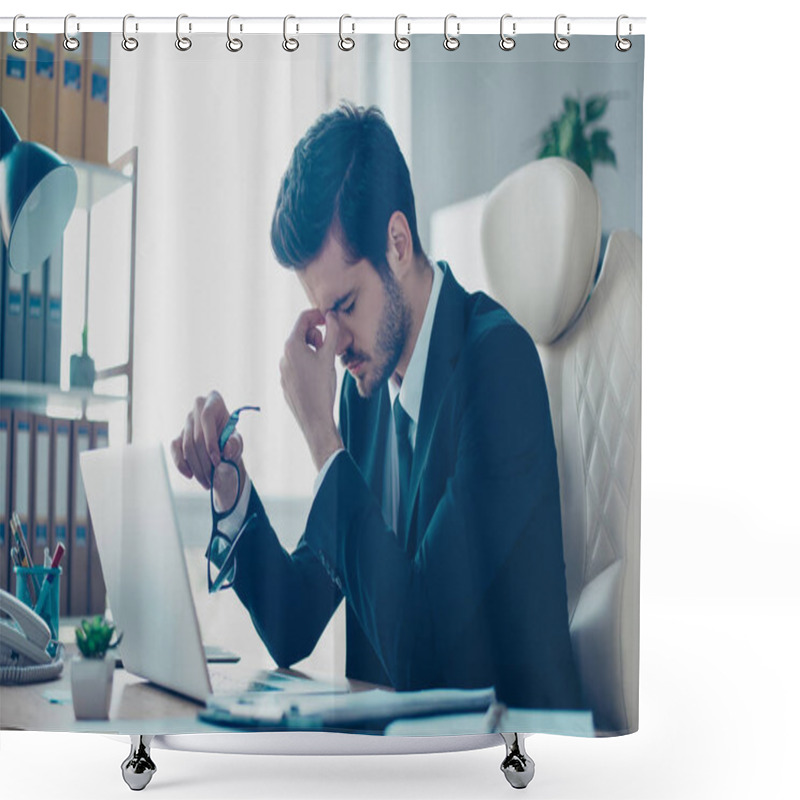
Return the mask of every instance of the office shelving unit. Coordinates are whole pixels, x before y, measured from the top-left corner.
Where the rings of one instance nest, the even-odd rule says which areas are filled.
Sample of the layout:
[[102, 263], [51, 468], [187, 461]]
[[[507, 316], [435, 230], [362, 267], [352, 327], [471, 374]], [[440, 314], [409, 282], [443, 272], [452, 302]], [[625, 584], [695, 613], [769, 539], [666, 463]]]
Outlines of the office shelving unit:
[[138, 148], [133, 147], [107, 167], [78, 160], [67, 159], [76, 170], [78, 181], [76, 208], [86, 211], [86, 265], [84, 295], [84, 314], [88, 318], [89, 298], [89, 279], [92, 263], [91, 235], [92, 229], [92, 209], [105, 198], [129, 186], [131, 190], [130, 211], [130, 250], [127, 358], [122, 362], [97, 371], [95, 384], [101, 384], [115, 378], [124, 378], [124, 390], [99, 392], [82, 388], [62, 389], [59, 385], [20, 381], [0, 380], [0, 405], [26, 409], [39, 413], [85, 419], [90, 418], [93, 410], [113, 405], [126, 404], [126, 442], [132, 441], [133, 336], [134, 330], [134, 306], [135, 290]]

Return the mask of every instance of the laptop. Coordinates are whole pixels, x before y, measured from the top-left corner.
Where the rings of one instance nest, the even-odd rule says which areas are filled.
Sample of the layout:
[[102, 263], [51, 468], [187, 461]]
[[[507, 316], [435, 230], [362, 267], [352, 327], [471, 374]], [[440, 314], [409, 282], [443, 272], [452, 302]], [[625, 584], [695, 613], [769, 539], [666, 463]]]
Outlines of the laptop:
[[[121, 448], [107, 448], [81, 452], [80, 466], [112, 615], [117, 629], [123, 633], [119, 654], [127, 671], [205, 705], [214, 694], [228, 696], [246, 692], [285, 689], [289, 676], [274, 675], [264, 670], [246, 680], [223, 674], [210, 675], [193, 598], [162, 446], [127, 445]], [[310, 681], [302, 689], [309, 692], [314, 681]]]

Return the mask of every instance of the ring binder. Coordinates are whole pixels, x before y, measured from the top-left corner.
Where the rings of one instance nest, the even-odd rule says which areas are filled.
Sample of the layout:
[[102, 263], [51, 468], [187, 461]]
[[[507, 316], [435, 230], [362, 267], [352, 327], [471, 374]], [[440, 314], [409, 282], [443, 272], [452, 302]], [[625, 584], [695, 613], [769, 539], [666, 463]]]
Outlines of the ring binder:
[[299, 47], [299, 43], [298, 39], [292, 37], [292, 38], [287, 37], [287, 27], [289, 19], [296, 19], [296, 17], [292, 15], [288, 15], [284, 18], [283, 33], [283, 41], [282, 46], [285, 51], [290, 52], [296, 51]]
[[[80, 40], [76, 37], [70, 35], [68, 29], [69, 19], [76, 19], [76, 14], [67, 14], [64, 19], [64, 33], [63, 46], [65, 50], [72, 52], [76, 50], [80, 47]], [[79, 31], [79, 23], [77, 27]]]
[[[227, 38], [226, 47], [231, 52], [238, 52], [243, 48], [243, 43], [241, 39], [232, 37], [231, 32], [231, 21], [240, 18], [236, 15], [232, 15], [228, 17], [227, 28]], [[240, 24], [240, 31], [242, 30], [242, 26]]]
[[[395, 37], [394, 48], [401, 52], [409, 49], [411, 45], [410, 39], [405, 37], [399, 37], [399, 19], [407, 19], [406, 15], [402, 14], [395, 17]], [[407, 23], [408, 33], [410, 36], [410, 23]]]
[[[499, 45], [502, 50], [509, 51], [515, 47], [516, 43], [515, 39], [511, 36], [507, 35], [504, 30], [504, 24], [506, 19], [512, 18], [512, 14], [504, 14], [500, 20], [500, 41]], [[516, 23], [512, 23], [512, 33], [516, 33]]]
[[[345, 19], [352, 19], [351, 15], [345, 14], [339, 18], [339, 39], [338, 46], [343, 51], [351, 51], [355, 46], [355, 42], [353, 38], [343, 36], [343, 24]], [[355, 32], [355, 23], [352, 26], [352, 31]]]
[[[136, 38], [128, 36], [126, 28], [128, 20], [136, 18], [132, 14], [128, 14], [123, 17], [122, 30], [122, 40], [121, 45], [124, 50], [131, 52], [137, 49], [139, 44]], [[138, 24], [136, 27], [138, 31]]]
[[[18, 20], [27, 18], [23, 15], [19, 14], [14, 17], [12, 30], [13, 34], [13, 40], [12, 45], [15, 50], [19, 52], [26, 50], [29, 44], [28, 39], [19, 36], [17, 28], [18, 24]], [[27, 24], [26, 29], [27, 31]]]
[[[450, 52], [457, 50], [460, 45], [460, 40], [455, 36], [451, 36], [448, 31], [448, 24], [450, 19], [457, 19], [456, 14], [449, 14], [445, 17], [444, 26], [444, 39], [443, 46]], [[456, 22], [456, 30], [457, 34], [460, 33], [460, 23]]]
[[[560, 19], [567, 19], [566, 15], [560, 14], [556, 16], [554, 24], [554, 32], [555, 36], [554, 47], [557, 51], [562, 52], [566, 51], [571, 44], [567, 38], [560, 36], [558, 29], [558, 24]], [[568, 21], [567, 26], [567, 37], [570, 33], [570, 24]]]
[[[182, 36], [180, 30], [180, 23], [181, 19], [188, 18], [188, 14], [179, 14], [176, 19], [176, 40], [175, 45], [178, 50], [184, 52], [190, 49], [192, 45], [192, 40], [187, 36]], [[191, 21], [189, 24], [189, 30], [191, 33]]]

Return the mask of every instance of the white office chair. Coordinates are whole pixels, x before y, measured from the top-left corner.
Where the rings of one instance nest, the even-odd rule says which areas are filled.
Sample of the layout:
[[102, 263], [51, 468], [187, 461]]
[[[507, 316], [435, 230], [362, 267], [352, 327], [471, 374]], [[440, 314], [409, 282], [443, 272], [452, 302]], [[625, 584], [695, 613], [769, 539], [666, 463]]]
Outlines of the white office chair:
[[593, 711], [597, 735], [632, 732], [638, 729], [640, 487], [641, 424], [641, 241], [633, 232], [615, 231], [609, 238], [599, 277], [595, 282], [601, 236], [599, 199], [592, 183], [579, 167], [559, 157], [532, 162], [507, 177], [489, 196], [483, 214], [481, 235], [485, 263], [493, 294], [529, 332], [537, 344], [547, 381], [559, 464], [563, 533], [571, 638], [586, 701]]

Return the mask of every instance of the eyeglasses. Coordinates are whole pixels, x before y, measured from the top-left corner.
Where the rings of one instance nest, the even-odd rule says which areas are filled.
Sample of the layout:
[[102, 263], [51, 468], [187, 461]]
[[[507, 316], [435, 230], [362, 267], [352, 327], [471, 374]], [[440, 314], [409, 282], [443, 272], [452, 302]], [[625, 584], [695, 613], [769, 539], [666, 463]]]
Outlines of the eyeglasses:
[[[236, 564], [234, 556], [234, 546], [238, 539], [256, 518], [255, 513], [248, 517], [233, 536], [223, 533], [218, 526], [234, 512], [241, 490], [241, 475], [236, 463], [228, 459], [222, 459], [217, 467], [212, 466], [211, 477], [211, 493], [212, 532], [209, 545], [206, 551], [208, 590], [210, 594], [232, 587], [235, 578]], [[219, 443], [219, 452], [223, 452], [228, 440], [236, 428], [241, 412], [248, 410], [260, 411], [260, 407], [244, 406], [234, 411], [230, 416], [220, 436]]]

